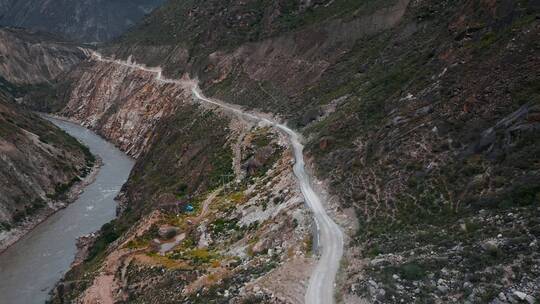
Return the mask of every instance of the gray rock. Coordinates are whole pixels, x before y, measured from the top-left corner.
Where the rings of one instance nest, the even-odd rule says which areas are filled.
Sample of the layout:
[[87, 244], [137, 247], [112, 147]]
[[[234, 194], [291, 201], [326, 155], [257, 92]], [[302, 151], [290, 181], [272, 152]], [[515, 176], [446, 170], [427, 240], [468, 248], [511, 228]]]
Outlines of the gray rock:
[[377, 266], [386, 262], [386, 259], [382, 258], [378, 258], [380, 259], [374, 259], [370, 261], [370, 265], [375, 266]]
[[523, 292], [519, 291], [514, 291], [513, 294], [522, 301], [525, 301], [529, 303], [530, 304], [532, 304], [536, 303], [536, 299], [533, 297]]
[[524, 293], [519, 291], [514, 291], [513, 294], [521, 300], [525, 300], [527, 296], [528, 295]]
[[447, 286], [443, 285], [438, 285], [437, 288], [441, 293], [447, 293], [449, 289]]
[[383, 289], [379, 289], [377, 292], [377, 297], [376, 295], [377, 300], [382, 301], [385, 299], [386, 291]]
[[368, 283], [375, 288], [378, 288], [378, 284], [373, 280], [369, 280]]

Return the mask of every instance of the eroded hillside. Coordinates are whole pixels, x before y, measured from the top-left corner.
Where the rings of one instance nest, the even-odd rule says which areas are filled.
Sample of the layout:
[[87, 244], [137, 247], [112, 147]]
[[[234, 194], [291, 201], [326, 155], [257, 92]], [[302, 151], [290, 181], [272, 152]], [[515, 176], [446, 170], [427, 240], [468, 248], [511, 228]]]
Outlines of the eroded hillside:
[[86, 255], [67, 275], [57, 289], [53, 302], [68, 301], [91, 303], [96, 301], [175, 302], [205, 303], [217, 299], [240, 302], [258, 298], [279, 303], [302, 303], [312, 263], [311, 252], [311, 220], [292, 174], [292, 156], [283, 136], [266, 127], [194, 101], [189, 88], [180, 83], [165, 83], [158, 80], [155, 73], [108, 62], [90, 62], [75, 74], [82, 75], [80, 82], [75, 82], [67, 105], [62, 113], [92, 128], [138, 158], [135, 168], [123, 191], [119, 219], [102, 229], [99, 237], [91, 242]]
[[85, 52], [75, 43], [67, 42], [58, 36], [49, 33], [16, 28], [0, 28], [0, 88], [16, 98], [17, 102], [25, 104], [38, 111], [50, 111], [57, 110], [58, 98], [53, 87], [57, 87], [60, 92], [65, 91], [63, 83], [59, 82], [59, 78], [67, 73], [86, 58]]
[[[253, 109], [279, 115], [306, 135], [307, 152], [314, 170], [332, 195], [331, 203], [339, 206], [337, 218], [350, 237], [336, 294], [338, 301], [352, 304], [364, 300], [383, 303], [466, 302], [475, 303], [529, 301], [540, 298], [538, 242], [539, 164], [539, 31], [539, 1], [349, 1], [345, 0], [325, 1], [172, 1], [148, 17], [139, 27], [101, 50], [111, 57], [131, 58], [151, 66], [162, 66], [169, 78], [198, 77], [206, 94]], [[228, 204], [232, 201], [221, 194], [216, 180], [229, 175], [240, 160], [238, 143], [245, 132], [232, 127], [230, 118], [193, 104], [188, 93], [171, 84], [158, 84], [145, 72], [90, 62], [74, 76], [63, 113], [86, 123], [140, 158], [136, 170], [126, 188], [125, 212], [113, 226], [115, 238], [99, 238], [94, 256], [70, 273], [55, 300], [87, 297], [100, 279], [113, 280], [123, 295], [133, 301], [165, 300], [151, 290], [159, 290], [179, 301], [254, 301], [289, 301], [257, 287], [252, 300], [244, 293], [251, 283], [226, 281], [210, 267], [217, 259], [221, 270], [225, 249], [232, 245], [219, 241], [201, 248], [217, 251], [201, 253], [207, 258], [198, 275], [178, 279], [174, 270], [180, 260], [188, 265], [200, 260], [184, 242], [163, 256], [149, 244], [154, 237], [160, 245], [164, 239], [130, 226], [136, 221], [157, 216], [159, 225], [174, 224], [178, 235], [188, 237], [195, 228], [185, 224], [204, 211], [204, 203], [191, 215], [181, 215], [177, 221], [166, 221], [158, 211], [162, 194], [172, 191], [175, 204], [196, 201]], [[132, 253], [140, 249], [158, 265], [154, 270], [167, 273], [153, 284], [146, 280], [157, 276]], [[247, 254], [239, 265], [225, 266], [232, 274], [256, 260], [271, 257]], [[242, 207], [234, 205], [229, 215], [209, 212], [208, 217], [219, 216], [245, 222]], [[124, 271], [106, 268], [111, 258], [127, 252]], [[240, 242], [265, 231], [265, 225], [246, 232], [240, 224]], [[214, 274], [198, 292], [185, 286]], [[83, 275], [91, 275], [95, 283], [74, 283]], [[259, 185], [255, 178], [240, 191], [249, 197], [251, 185]], [[139, 233], [142, 245], [127, 245]], [[276, 269], [261, 277], [260, 282], [280, 271]], [[280, 252], [280, 266], [290, 261]], [[190, 246], [199, 248], [200, 234]], [[230, 233], [237, 226], [226, 224]], [[105, 244], [120, 237], [106, 249]], [[273, 176], [267, 172], [260, 180]], [[280, 232], [290, 228], [278, 226]]]

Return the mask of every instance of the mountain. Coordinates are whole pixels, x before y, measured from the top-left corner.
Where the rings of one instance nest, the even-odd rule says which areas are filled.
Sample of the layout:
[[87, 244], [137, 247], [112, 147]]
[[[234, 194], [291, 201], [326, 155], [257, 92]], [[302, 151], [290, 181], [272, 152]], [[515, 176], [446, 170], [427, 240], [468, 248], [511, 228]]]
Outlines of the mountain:
[[70, 188], [88, 174], [93, 166], [94, 160], [88, 149], [67, 134], [40, 117], [17, 104], [23, 101], [23, 97], [28, 100], [34, 100], [33, 105], [47, 103], [45, 100], [36, 100], [30, 97], [35, 89], [53, 85], [56, 76], [66, 72], [85, 58], [85, 53], [74, 44], [63, 42], [53, 35], [19, 29], [1, 28], [0, 36], [0, 133], [0, 250], [4, 249], [53, 212], [70, 201]]
[[16, 105], [13, 99], [3, 92], [0, 96], [0, 239], [0, 250], [4, 249], [29, 229], [30, 229], [68, 201], [68, 196], [70, 188], [88, 174], [93, 166], [93, 157], [88, 150], [73, 138], [40, 117]]
[[0, 74], [6, 80], [15, 85], [22, 86], [50, 83], [61, 74], [67, 72], [73, 67], [81, 62], [86, 56], [82, 49], [75, 43], [66, 42], [59, 37], [45, 32], [33, 31], [16, 28], [0, 28], [0, 39], [2, 46], [0, 49], [0, 55], [2, 59], [0, 63]]
[[57, 35], [39, 31], [16, 28], [0, 28], [0, 87], [17, 99], [19, 103], [31, 104], [35, 110], [45, 111], [53, 108], [58, 98], [53, 87], [61, 87], [62, 83], [58, 82], [60, 76], [66, 73], [86, 59], [87, 55], [80, 45], [72, 42], [66, 41]]
[[165, 1], [163, 0], [136, 0], [132, 1], [120, 0], [105, 1], [101, 0], [82, 0], [72, 1], [68, 0], [58, 1], [34, 0], [17, 1], [11, 0], [1, 0], [0, 5], [0, 25], [21, 27], [57, 33], [74, 40], [90, 43], [106, 41], [121, 34], [127, 29], [135, 24], [143, 17]]
[[292, 172], [292, 151], [283, 133], [194, 98], [189, 84], [197, 82], [205, 95], [256, 113], [263, 113], [283, 121], [303, 134], [307, 162], [317, 179], [314, 184], [325, 194], [328, 212], [348, 236], [335, 291], [338, 303], [435, 303], [454, 302], [471, 303], [533, 301], [539, 298], [539, 263], [540, 140], [539, 19], [540, 4], [537, 0], [379, 1], [322, 0], [318, 1], [213, 0], [197, 1], [171, 0], [145, 18], [140, 25], [99, 50], [105, 58], [96, 57], [63, 76], [64, 91], [60, 113], [93, 129], [138, 159], [124, 190], [120, 217], [97, 239], [84, 263], [73, 268], [59, 285], [52, 303], [79, 302], [302, 303], [317, 258], [310, 232], [314, 228]]

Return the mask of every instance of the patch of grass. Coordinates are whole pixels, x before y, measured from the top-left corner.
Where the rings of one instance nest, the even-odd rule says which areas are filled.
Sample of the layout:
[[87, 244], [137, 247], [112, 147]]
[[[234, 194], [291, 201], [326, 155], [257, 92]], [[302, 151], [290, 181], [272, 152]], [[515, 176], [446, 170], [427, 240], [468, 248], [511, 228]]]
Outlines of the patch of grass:
[[229, 195], [228, 198], [230, 200], [236, 204], [242, 204], [248, 201], [244, 191], [238, 191]]
[[183, 261], [169, 257], [170, 256], [162, 256], [155, 253], [147, 253], [148, 256], [151, 257], [154, 262], [168, 269], [190, 270], [194, 269], [193, 268], [193, 267]]
[[127, 243], [126, 247], [130, 249], [137, 249], [144, 248], [148, 247], [150, 243], [153, 239], [158, 237], [158, 233], [159, 227], [158, 229], [157, 225], [153, 224], [147, 232], [146, 232], [141, 236], [136, 237], [132, 240]]
[[216, 253], [204, 248], [200, 249], [201, 248], [193, 248], [195, 249], [179, 250], [173, 252], [173, 253], [169, 254], [169, 258], [176, 260], [183, 260], [188, 261], [192, 264], [197, 266], [206, 265], [218, 261], [219, 255]]
[[10, 231], [12, 229], [12, 225], [8, 222], [0, 222], [0, 231]]

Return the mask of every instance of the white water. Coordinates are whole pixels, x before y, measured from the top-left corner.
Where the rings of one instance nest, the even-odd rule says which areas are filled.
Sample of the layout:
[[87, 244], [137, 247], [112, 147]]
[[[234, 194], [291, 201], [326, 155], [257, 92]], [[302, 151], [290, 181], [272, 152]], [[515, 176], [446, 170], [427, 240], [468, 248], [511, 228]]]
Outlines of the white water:
[[305, 297], [305, 304], [334, 304], [334, 287], [335, 279], [343, 253], [343, 234], [340, 228], [327, 213], [320, 197], [311, 186], [311, 179], [305, 168], [303, 153], [304, 147], [301, 142], [299, 134], [285, 125], [278, 122], [253, 113], [246, 112], [240, 108], [218, 101], [207, 98], [203, 95], [195, 81], [167, 79], [163, 77], [162, 69], [158, 67], [149, 67], [133, 62], [129, 57], [127, 61], [108, 59], [95, 52], [91, 55], [97, 60], [116, 64], [156, 74], [156, 82], [181, 85], [191, 90], [194, 96], [199, 100], [222, 108], [233, 113], [255, 121], [259, 121], [272, 126], [285, 133], [288, 137], [293, 148], [295, 157], [294, 173], [297, 178], [306, 203], [312, 211], [317, 227], [317, 235], [321, 253], [320, 258], [311, 276]]

